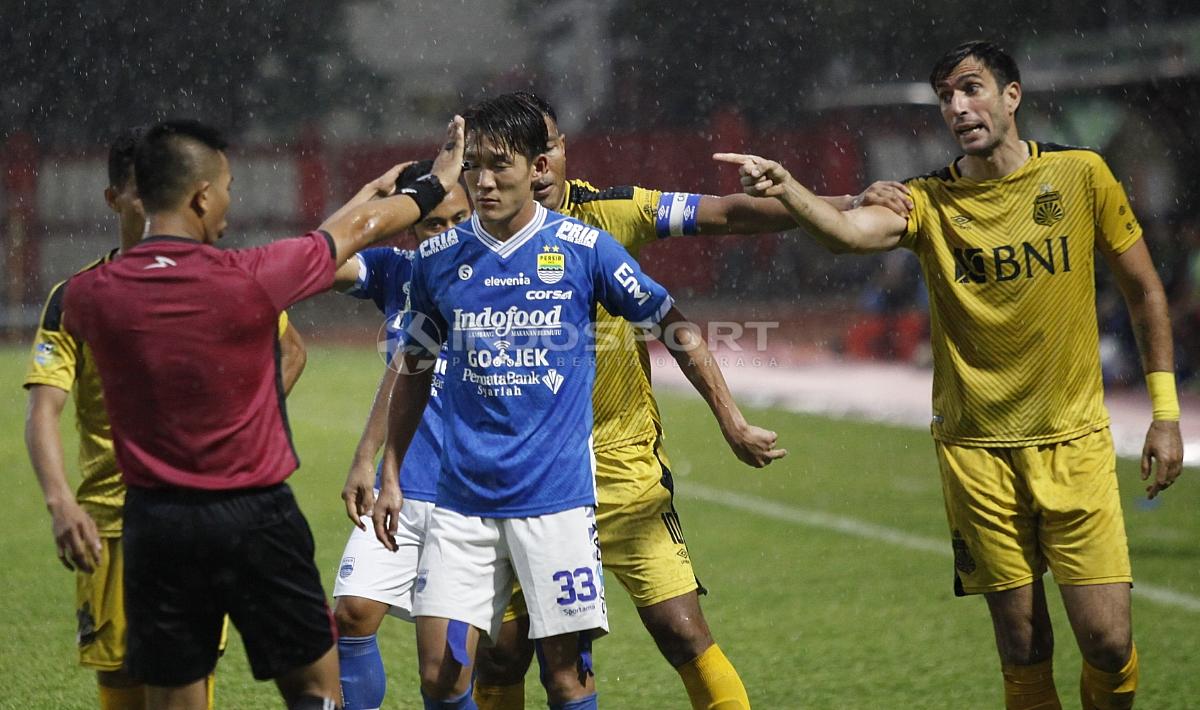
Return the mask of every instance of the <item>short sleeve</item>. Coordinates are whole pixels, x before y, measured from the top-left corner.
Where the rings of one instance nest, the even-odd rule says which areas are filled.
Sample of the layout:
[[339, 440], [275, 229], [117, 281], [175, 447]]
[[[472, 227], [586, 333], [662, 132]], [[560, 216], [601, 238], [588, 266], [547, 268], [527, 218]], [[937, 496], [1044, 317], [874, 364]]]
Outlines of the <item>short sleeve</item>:
[[420, 357], [435, 357], [448, 337], [447, 325], [436, 306], [426, 273], [430, 265], [426, 259], [419, 256], [413, 261], [413, 271], [404, 312], [398, 334], [399, 346], [403, 352]]
[[226, 252], [236, 265], [244, 270], [264, 289], [271, 299], [273, 307], [280, 311], [299, 301], [332, 287], [336, 268], [335, 256], [336, 251], [331, 237], [323, 231], [314, 231], [304, 236], [280, 240], [261, 247]]
[[1105, 162], [1097, 157], [1092, 166], [1095, 219], [1097, 230], [1097, 245], [1110, 253], [1121, 254], [1143, 237], [1142, 229], [1132, 210], [1124, 188], [1115, 177]]
[[66, 283], [60, 283], [51, 292], [43, 309], [37, 332], [32, 346], [24, 383], [25, 388], [37, 384], [53, 386], [69, 392], [74, 384], [81, 343], [63, 328], [62, 321]]
[[928, 196], [915, 181], [909, 181], [905, 183], [909, 188], [909, 195], [913, 203], [913, 207], [909, 212], [906, 222], [906, 230], [896, 246], [916, 251], [918, 236], [921, 230], [922, 222], [922, 217], [929, 206]]
[[612, 314], [620, 316], [640, 327], [648, 327], [659, 323], [673, 305], [673, 300], [665, 289], [643, 272], [638, 262], [607, 233], [601, 233], [595, 245], [592, 277], [597, 301]]

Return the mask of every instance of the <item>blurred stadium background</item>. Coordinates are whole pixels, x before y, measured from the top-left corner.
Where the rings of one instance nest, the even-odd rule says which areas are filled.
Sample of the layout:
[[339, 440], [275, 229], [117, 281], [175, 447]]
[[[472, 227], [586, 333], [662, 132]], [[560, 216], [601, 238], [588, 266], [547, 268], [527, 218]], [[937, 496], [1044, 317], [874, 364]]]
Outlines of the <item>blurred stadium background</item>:
[[[859, 0], [693, 0], [685, 5], [627, 0], [422, 0], [224, 0], [191, 5], [12, 0], [0, 12], [11, 39], [0, 45], [0, 365], [8, 383], [1, 453], [12, 471], [14, 506], [0, 550], [10, 591], [0, 597], [0, 664], [7, 678], [35, 663], [12, 697], [22, 707], [86, 707], [94, 690], [89, 675], [72, 667], [69, 575], [57, 573], [46, 517], [19, 438], [23, 393], [17, 386], [32, 330], [47, 288], [116, 244], [116, 220], [103, 208], [106, 145], [119, 129], [177, 115], [205, 119], [229, 131], [235, 184], [227, 246], [244, 246], [307, 230], [393, 161], [430, 156], [446, 117], [489, 93], [532, 88], [556, 106], [568, 144], [570, 174], [601, 186], [621, 184], [719, 194], [737, 191], [736, 175], [708, 159], [713, 150], [750, 151], [778, 159], [819, 193], [857, 193], [873, 180], [907, 178], [944, 166], [955, 154], [925, 78], [936, 56], [964, 39], [989, 36], [1011, 48], [1023, 71], [1022, 137], [1099, 148], [1130, 193], [1172, 302], [1185, 412], [1200, 412], [1200, 43], [1200, 5], [1162, 0], [998, 0], [983, 6], [946, 0], [883, 4]], [[999, 688], [983, 609], [949, 598], [949, 564], [922, 545], [942, 545], [945, 527], [928, 433], [839, 423], [771, 410], [753, 415], [778, 429], [795, 458], [773, 477], [753, 476], [712, 448], [720, 440], [697, 405], [668, 395], [664, 403], [672, 455], [682, 477], [684, 520], [702, 576], [717, 593], [708, 613], [757, 700], [791, 708], [796, 678], [808, 678], [800, 704], [811, 707], [987, 707]], [[773, 373], [748, 368], [730, 377], [785, 392], [791, 381], [845, 382], [845, 372], [812, 368], [853, 365], [868, 399], [904, 399], [926, 414], [924, 290], [910, 254], [833, 257], [799, 233], [771, 236], [670, 240], [643, 251], [643, 263], [697, 320], [778, 323], [767, 334]], [[347, 528], [336, 495], [378, 372], [371, 351], [379, 320], [370, 305], [324, 295], [291, 312], [313, 351], [290, 408], [305, 466], [295, 483], [316, 530], [323, 570], [331, 571]], [[1193, 483], [1171, 493], [1161, 507], [1140, 505], [1133, 466], [1124, 462], [1122, 480], [1135, 566], [1159, 599], [1140, 596], [1135, 612], [1147, 667], [1148, 708], [1195, 707], [1200, 690], [1188, 648], [1200, 632], [1197, 496]], [[683, 696], [622, 600], [614, 601], [614, 630], [603, 687], [614, 688], [612, 707], [677, 707]], [[1115, 397], [1141, 398], [1139, 367], [1123, 304], [1102, 266], [1098, 274], [1105, 374]], [[242, 671], [226, 675], [230, 708], [275, 702]], [[408, 627], [387, 623], [390, 673], [412, 673]], [[1076, 662], [1060, 615], [1060, 688], [1068, 698]], [[712, 500], [733, 491], [749, 492], [754, 515]], [[397, 707], [412, 699], [403, 679], [393, 685]], [[48, 676], [63, 680], [51, 701], [44, 694]], [[836, 515], [854, 516], [868, 528], [846, 528]], [[791, 409], [779, 396], [754, 400]], [[785, 506], [763, 517], [764, 500]]]
[[[1154, 0], [1043, 3], [1005, 0], [981, 9], [943, 0], [883, 8], [867, 2], [693, 2], [675, 11], [637, 0], [266, 2], [231, 0], [207, 3], [194, 17], [166, 5], [137, 8], [111, 1], [83, 4], [55, 1], [7, 3], [3, 15], [14, 39], [0, 48], [0, 279], [0, 324], [11, 339], [27, 334], [47, 287], [113, 244], [114, 230], [102, 201], [105, 145], [120, 128], [168, 116], [191, 115], [223, 126], [234, 138], [235, 199], [228, 242], [241, 246], [309, 228], [393, 160], [429, 155], [446, 117], [491, 92], [534, 89], [557, 106], [573, 173], [598, 185], [625, 184], [721, 194], [737, 190], [736, 175], [707, 159], [713, 149], [750, 151], [778, 158], [811, 187], [825, 194], [857, 193], [872, 180], [911, 177], [944, 166], [955, 153], [924, 78], [936, 56], [962, 39], [988, 35], [1011, 47], [1025, 74], [1022, 136], [1100, 149], [1130, 192], [1175, 307], [1182, 376], [1193, 374], [1200, 356], [1200, 152], [1200, 5]], [[923, 298], [914, 261], [903, 253], [867, 258], [830, 256], [801, 235], [673, 241], [645, 251], [645, 264], [699, 316], [736, 302], [738, 313], [789, 322], [802, 311], [805, 327], [786, 331], [797, 344], [863, 357], [920, 358]], [[1138, 381], [1136, 355], [1122, 304], [1100, 269], [1106, 374], [1112, 382]], [[346, 305], [326, 298], [302, 311], [312, 337], [340, 336]]]

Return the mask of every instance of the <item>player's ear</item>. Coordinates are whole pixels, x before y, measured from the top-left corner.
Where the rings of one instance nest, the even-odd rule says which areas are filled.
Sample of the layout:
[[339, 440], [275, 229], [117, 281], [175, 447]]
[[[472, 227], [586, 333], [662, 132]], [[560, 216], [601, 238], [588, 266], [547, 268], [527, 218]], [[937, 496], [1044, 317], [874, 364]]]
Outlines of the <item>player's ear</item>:
[[105, 188], [104, 193], [105, 201], [111, 211], [115, 212], [119, 212], [119, 208], [116, 203], [116, 200], [119, 193], [117, 189], [111, 186]]
[[1010, 82], [1005, 88], [1004, 92], [1006, 105], [1009, 110], [1010, 114], [1015, 114], [1020, 105], [1022, 97], [1021, 85], [1016, 82]]
[[545, 153], [540, 153], [534, 159], [532, 165], [532, 172], [531, 179], [536, 180], [546, 174], [549, 169], [549, 159]]
[[211, 199], [212, 182], [208, 181], [201, 181], [188, 204], [197, 216], [202, 218], [208, 211], [209, 200]]

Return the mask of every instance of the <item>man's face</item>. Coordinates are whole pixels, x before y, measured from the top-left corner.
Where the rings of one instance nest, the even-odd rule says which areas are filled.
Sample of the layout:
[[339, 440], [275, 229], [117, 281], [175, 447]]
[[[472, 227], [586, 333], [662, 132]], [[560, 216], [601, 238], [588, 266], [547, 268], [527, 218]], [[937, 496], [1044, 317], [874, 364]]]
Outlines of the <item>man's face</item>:
[[549, 137], [545, 153], [547, 164], [544, 174], [534, 182], [534, 199], [548, 209], [557, 210], [562, 206], [565, 197], [566, 181], [566, 137], [560, 133], [557, 124], [546, 115], [545, 120]]
[[145, 230], [146, 219], [144, 209], [136, 189], [136, 180], [131, 173], [122, 186], [111, 186], [105, 190], [105, 199], [110, 209], [119, 216], [122, 245], [140, 239]]
[[229, 164], [224, 152], [219, 152], [220, 169], [216, 178], [209, 184], [207, 191], [206, 210], [202, 218], [205, 229], [205, 243], [212, 243], [222, 238], [227, 225], [226, 217], [231, 200], [230, 195], [230, 188], [233, 180]]
[[485, 222], [504, 222], [516, 216], [533, 198], [533, 181], [541, 177], [541, 172], [534, 167], [536, 162], [546, 162], [541, 157], [532, 162], [523, 155], [515, 155], [501, 149], [489, 138], [475, 134], [468, 137], [466, 142], [464, 178], [477, 214]]
[[456, 183], [440, 204], [412, 228], [419, 243], [427, 239], [443, 232], [469, 218], [471, 213], [470, 206], [466, 194], [461, 185]]
[[1020, 101], [1020, 86], [1014, 82], [1005, 87], [999, 87], [993, 74], [985, 65], [974, 57], [968, 56], [953, 69], [945, 79], [938, 83], [936, 88], [942, 115], [964, 154], [974, 156], [988, 156], [1003, 141], [1012, 128], [1014, 116]]

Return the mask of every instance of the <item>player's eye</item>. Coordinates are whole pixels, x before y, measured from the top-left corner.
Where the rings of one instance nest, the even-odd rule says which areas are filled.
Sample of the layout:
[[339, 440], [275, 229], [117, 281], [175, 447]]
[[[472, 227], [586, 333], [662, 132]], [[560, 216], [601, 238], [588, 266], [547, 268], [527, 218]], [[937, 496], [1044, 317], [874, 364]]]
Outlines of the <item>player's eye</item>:
[[464, 171], [476, 170], [476, 162], [472, 160], [464, 160], [461, 169]]

